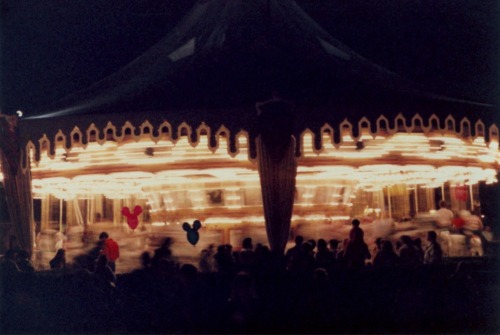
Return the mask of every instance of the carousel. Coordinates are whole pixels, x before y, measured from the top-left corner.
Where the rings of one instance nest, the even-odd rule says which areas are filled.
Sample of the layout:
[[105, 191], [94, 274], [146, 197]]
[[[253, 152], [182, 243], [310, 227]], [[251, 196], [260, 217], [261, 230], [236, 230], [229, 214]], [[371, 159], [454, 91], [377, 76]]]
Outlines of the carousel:
[[[32, 251], [39, 268], [45, 268], [57, 248], [66, 248], [68, 257], [75, 256], [94, 246], [100, 231], [107, 231], [122, 247], [118, 271], [138, 267], [140, 253], [154, 250], [166, 236], [173, 238], [175, 255], [195, 262], [203, 247], [228, 243], [238, 248], [247, 236], [281, 253], [297, 233], [309, 239], [345, 239], [353, 218], [360, 218], [369, 243], [378, 237], [390, 238], [402, 233], [422, 232], [433, 228], [433, 215], [440, 200], [446, 200], [452, 210], [481, 210], [481, 188], [496, 183], [500, 160], [498, 127], [488, 119], [491, 106], [429, 94], [356, 54], [324, 31], [292, 1], [200, 1], [174, 31], [123, 70], [62, 101], [42, 117], [26, 119], [2, 115], [2, 180], [14, 232], [24, 248]], [[188, 238], [193, 221], [200, 220], [199, 241]], [[241, 12], [251, 13], [248, 20], [241, 20]], [[239, 76], [246, 80], [232, 81]]]

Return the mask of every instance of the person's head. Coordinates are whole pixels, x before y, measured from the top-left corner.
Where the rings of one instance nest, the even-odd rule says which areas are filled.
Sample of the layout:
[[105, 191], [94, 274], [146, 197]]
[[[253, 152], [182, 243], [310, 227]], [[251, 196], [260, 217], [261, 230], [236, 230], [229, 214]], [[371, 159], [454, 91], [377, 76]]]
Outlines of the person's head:
[[301, 251], [307, 254], [308, 253], [312, 251], [313, 249], [313, 247], [311, 243], [309, 242], [305, 242], [301, 244]]
[[308, 239], [308, 244], [309, 242], [312, 248], [312, 250], [315, 249], [317, 244], [315, 240], [314, 239], [310, 239], [309, 241]]
[[442, 208], [447, 208], [447, 204], [446, 201], [442, 200], [439, 202], [439, 207]]
[[382, 246], [381, 250], [384, 252], [392, 252], [394, 251], [393, 247], [392, 242], [388, 240], [384, 240], [382, 244]]
[[298, 234], [295, 238], [295, 243], [296, 245], [300, 245], [302, 244], [304, 240], [303, 236], [299, 235]]
[[256, 244], [255, 253], [261, 256], [263, 255], [267, 255], [271, 252], [270, 251], [269, 247], [260, 243]]
[[99, 240], [104, 240], [108, 238], [109, 238], [109, 236], [107, 232], [101, 232], [99, 236]]
[[322, 250], [327, 249], [327, 244], [325, 240], [323, 239], [319, 239], [317, 243], [317, 248]]
[[357, 219], [353, 219], [351, 223], [353, 227], [359, 227], [360, 223], [361, 222]]
[[331, 239], [329, 242], [329, 243], [331, 250], [336, 250], [338, 248], [339, 242], [337, 239]]
[[401, 242], [406, 245], [412, 245], [413, 243], [413, 241], [410, 236], [406, 235], [404, 235], [400, 237]]
[[18, 258], [21, 259], [29, 259], [29, 253], [28, 251], [23, 249], [18, 252]]
[[196, 277], [197, 273], [198, 275], [198, 270], [194, 265], [190, 264], [183, 264], [180, 269], [180, 272], [183, 277], [192, 278]]
[[435, 231], [428, 231], [427, 235], [427, 239], [429, 242], [433, 242], [437, 240], [437, 235]]
[[378, 250], [379, 248], [379, 251], [382, 247], [384, 241], [381, 237], [377, 237], [379, 238], [376, 238], [375, 243], [377, 247]]
[[218, 245], [217, 249], [217, 253], [221, 254], [225, 252], [225, 245], [221, 244], [222, 245]]
[[17, 255], [16, 251], [12, 249], [9, 249], [5, 252], [4, 257], [4, 258], [8, 260], [12, 260], [14, 261]]
[[253, 249], [252, 238], [248, 237], [243, 240], [242, 245], [243, 249], [251, 249], [249, 250]]
[[163, 239], [161, 246], [162, 249], [170, 249], [170, 248], [173, 243], [173, 241], [171, 237], [167, 237]]

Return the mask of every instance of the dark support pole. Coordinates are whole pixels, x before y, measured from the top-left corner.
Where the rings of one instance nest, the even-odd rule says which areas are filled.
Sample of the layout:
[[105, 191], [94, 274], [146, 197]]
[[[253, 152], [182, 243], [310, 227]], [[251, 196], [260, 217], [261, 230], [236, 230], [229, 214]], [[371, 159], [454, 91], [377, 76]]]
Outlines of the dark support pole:
[[13, 229], [10, 234], [16, 238], [18, 246], [32, 254], [33, 242], [32, 230], [33, 226], [32, 203], [31, 177], [30, 168], [28, 162], [26, 169], [22, 168], [21, 160], [22, 152], [19, 147], [19, 139], [17, 135], [17, 117], [4, 115], [0, 114], [0, 149], [1, 169], [3, 176], [3, 182], [8, 212]]
[[295, 158], [295, 141], [293, 135], [293, 113], [291, 103], [278, 99], [274, 99], [257, 105], [258, 115], [258, 128], [259, 134], [256, 140], [258, 164], [267, 234], [271, 251], [277, 254], [283, 254], [288, 240], [295, 194], [295, 182], [297, 171], [297, 166]]

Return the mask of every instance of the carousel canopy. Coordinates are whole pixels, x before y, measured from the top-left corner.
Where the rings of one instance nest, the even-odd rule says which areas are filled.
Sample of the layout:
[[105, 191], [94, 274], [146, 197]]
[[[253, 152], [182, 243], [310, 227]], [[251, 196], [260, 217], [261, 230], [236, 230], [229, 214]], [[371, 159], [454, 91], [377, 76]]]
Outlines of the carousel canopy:
[[[55, 103], [46, 113], [36, 117], [38, 126], [28, 126], [31, 139], [40, 138], [42, 133], [53, 134], [69, 122], [68, 127], [88, 128], [93, 122], [103, 129], [108, 121], [119, 123], [125, 120], [138, 124], [146, 119], [154, 124], [166, 119], [174, 125], [187, 120], [194, 125], [204, 122], [215, 129], [223, 125], [237, 132], [240, 128], [251, 129], [256, 119], [255, 103], [268, 99], [277, 94], [293, 103], [298, 120], [296, 134], [307, 128], [317, 130], [327, 122], [333, 125], [338, 124], [348, 117], [355, 122], [367, 115], [379, 116], [384, 115], [392, 119], [401, 112], [411, 117], [417, 113], [425, 117], [437, 113], [444, 120], [451, 113], [458, 119], [467, 116], [472, 122], [480, 118], [489, 126], [491, 106], [436, 95], [359, 55], [326, 32], [292, 0], [206, 0], [197, 2], [183, 20], [159, 42], [121, 70], [89, 87]], [[57, 124], [52, 121], [52, 117], [58, 117]]]

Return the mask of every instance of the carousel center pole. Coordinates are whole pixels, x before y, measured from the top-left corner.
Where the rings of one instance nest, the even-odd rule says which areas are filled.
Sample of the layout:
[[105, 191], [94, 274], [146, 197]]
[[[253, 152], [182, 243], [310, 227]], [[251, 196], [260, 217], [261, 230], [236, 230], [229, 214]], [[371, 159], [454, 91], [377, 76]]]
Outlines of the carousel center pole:
[[297, 173], [297, 164], [295, 158], [295, 141], [293, 135], [293, 113], [291, 104], [281, 99], [274, 98], [256, 105], [258, 116], [258, 135], [256, 139], [258, 166], [260, 180], [267, 237], [272, 253], [283, 255], [288, 240], [294, 201], [295, 189], [295, 181]]

